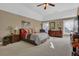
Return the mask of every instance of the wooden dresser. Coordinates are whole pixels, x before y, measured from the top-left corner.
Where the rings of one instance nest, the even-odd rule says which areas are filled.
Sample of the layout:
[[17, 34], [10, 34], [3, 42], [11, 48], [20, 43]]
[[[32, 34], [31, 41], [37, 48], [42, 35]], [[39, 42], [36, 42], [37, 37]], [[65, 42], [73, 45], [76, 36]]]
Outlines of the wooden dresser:
[[56, 37], [62, 37], [63, 35], [63, 20], [53, 20], [49, 22], [49, 31], [48, 32], [49, 36]]
[[50, 36], [55, 37], [62, 37], [63, 35], [62, 31], [53, 31], [49, 30], [48, 33]]

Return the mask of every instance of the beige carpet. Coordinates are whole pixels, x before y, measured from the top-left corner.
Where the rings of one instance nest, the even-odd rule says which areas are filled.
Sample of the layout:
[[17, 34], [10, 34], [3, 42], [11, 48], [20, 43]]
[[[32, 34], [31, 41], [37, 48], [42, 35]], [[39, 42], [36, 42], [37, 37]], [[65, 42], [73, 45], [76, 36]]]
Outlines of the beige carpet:
[[70, 36], [65, 36], [62, 38], [50, 37], [50, 41], [53, 43], [54, 47], [55, 48], [50, 48], [50, 46], [49, 41], [44, 43], [45, 44], [41, 44], [41, 45], [30, 48], [29, 47], [26, 51], [25, 49], [21, 50], [21, 53], [17, 54], [18, 55], [23, 56], [21, 55], [25, 56], [23, 55], [28, 56], [71, 56], [72, 50], [70, 38]]
[[0, 47], [0, 55], [5, 56], [5, 55], [8, 56], [70, 56], [72, 51], [71, 45], [70, 38], [69, 36], [64, 36], [66, 37], [60, 38], [50, 37], [52, 44], [53, 42], [54, 48], [50, 48], [50, 46], [49, 41], [46, 42], [38, 46], [35, 46], [25, 42], [21, 41], [17, 43], [6, 45], [8, 46]]
[[27, 49], [35, 46], [31, 44], [23, 41], [19, 41], [21, 42], [12, 43], [14, 44], [9, 44], [5, 46], [0, 46], [0, 55], [4, 55], [2, 56], [6, 55], [10, 55], [10, 54], [14, 55], [18, 53], [18, 51], [19, 53], [21, 49]]

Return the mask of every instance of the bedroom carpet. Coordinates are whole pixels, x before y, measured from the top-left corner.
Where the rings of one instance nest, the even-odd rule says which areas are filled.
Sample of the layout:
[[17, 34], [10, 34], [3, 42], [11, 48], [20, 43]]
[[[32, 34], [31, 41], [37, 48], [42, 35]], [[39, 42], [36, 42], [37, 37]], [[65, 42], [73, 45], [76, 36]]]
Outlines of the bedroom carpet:
[[[4, 47], [0, 47], [0, 55], [2, 55], [2, 56], [71, 56], [71, 53], [72, 53], [72, 47], [71, 46], [70, 36], [64, 36], [63, 38], [50, 37], [50, 39], [44, 43], [38, 46], [35, 46], [28, 43], [22, 41], [13, 44], [9, 44], [10, 45], [4, 46]], [[54, 48], [52, 48], [50, 47], [49, 41], [51, 41], [53, 44], [54, 45]], [[51, 39], [51, 40], [50, 40]]]
[[27, 49], [35, 46], [31, 44], [23, 41], [19, 41], [21, 42], [18, 42], [6, 45], [7, 46], [0, 46], [0, 55], [5, 55], [3, 56], [8, 55], [14, 55], [15, 54], [16, 55], [18, 51], [19, 53], [21, 49]]
[[[62, 38], [50, 37], [50, 40], [53, 44], [54, 48], [51, 48], [49, 42], [46, 42], [38, 46], [32, 47], [33, 48], [29, 48], [26, 50], [24, 49], [21, 51], [22, 53], [17, 54], [22, 56], [26, 55], [24, 56], [71, 56], [72, 52], [72, 48], [71, 43], [70, 36], [65, 36]], [[25, 54], [25, 52], [26, 52], [26, 53]]]

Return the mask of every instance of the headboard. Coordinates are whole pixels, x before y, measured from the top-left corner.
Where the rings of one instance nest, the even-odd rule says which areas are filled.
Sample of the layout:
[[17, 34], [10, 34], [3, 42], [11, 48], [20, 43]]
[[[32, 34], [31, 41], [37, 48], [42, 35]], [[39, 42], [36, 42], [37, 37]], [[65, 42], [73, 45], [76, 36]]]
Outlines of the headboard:
[[29, 33], [28, 29], [22, 29], [24, 28], [20, 29], [20, 37], [21, 39], [25, 39]]

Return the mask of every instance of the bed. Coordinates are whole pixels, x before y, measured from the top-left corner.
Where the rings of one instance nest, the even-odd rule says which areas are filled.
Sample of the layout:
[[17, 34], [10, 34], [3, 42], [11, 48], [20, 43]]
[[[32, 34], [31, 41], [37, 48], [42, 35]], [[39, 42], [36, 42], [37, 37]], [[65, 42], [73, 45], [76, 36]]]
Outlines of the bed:
[[37, 33], [33, 33], [29, 34], [27, 29], [21, 29], [20, 31], [20, 35], [21, 39], [23, 39], [25, 41], [35, 45], [39, 45], [45, 42], [49, 37], [49, 35], [47, 33], [43, 32]]
[[30, 40], [34, 41], [37, 45], [39, 45], [45, 42], [49, 37], [50, 36], [46, 33], [34, 33], [36, 34], [32, 34], [30, 37]]
[[26, 39], [22, 40], [30, 43], [34, 45], [39, 45], [45, 42], [49, 37], [47, 33], [36, 33], [34, 34], [28, 34], [27, 38], [26, 36], [25, 38]]

